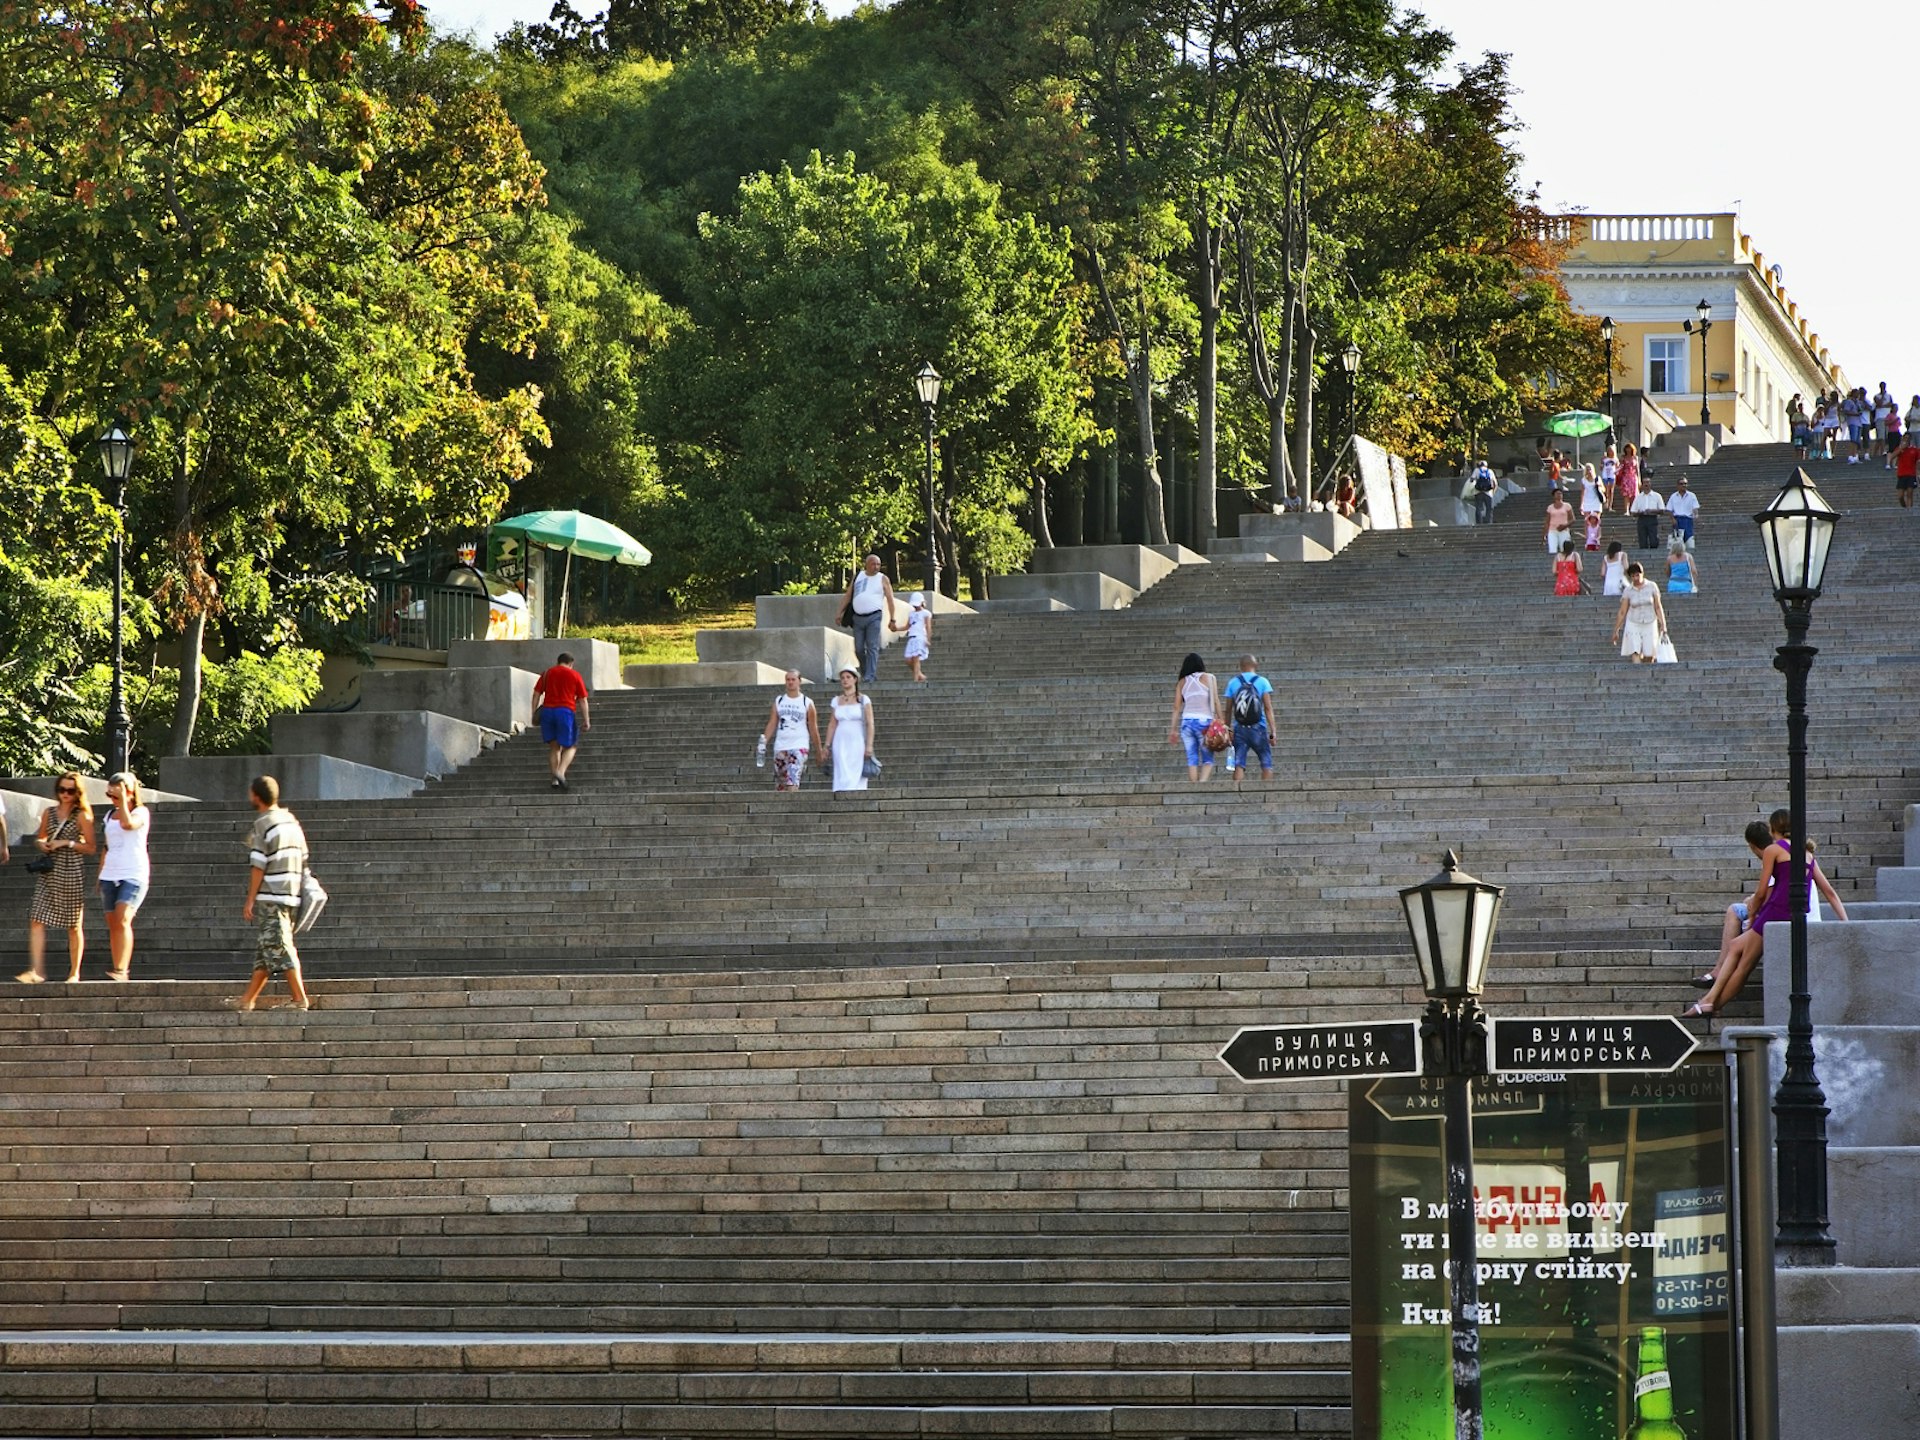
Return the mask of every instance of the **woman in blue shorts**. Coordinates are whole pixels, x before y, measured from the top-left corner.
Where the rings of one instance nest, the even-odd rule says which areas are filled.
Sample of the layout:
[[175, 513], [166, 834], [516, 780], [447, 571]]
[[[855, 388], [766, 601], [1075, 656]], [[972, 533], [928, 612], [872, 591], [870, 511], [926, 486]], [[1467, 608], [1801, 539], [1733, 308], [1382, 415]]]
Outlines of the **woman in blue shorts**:
[[1208, 727], [1220, 717], [1220, 701], [1216, 679], [1206, 670], [1203, 658], [1198, 653], [1189, 653], [1182, 663], [1174, 692], [1168, 738], [1170, 744], [1184, 745], [1190, 781], [1199, 782], [1210, 779], [1214, 762], [1214, 753], [1206, 748], [1204, 740]]

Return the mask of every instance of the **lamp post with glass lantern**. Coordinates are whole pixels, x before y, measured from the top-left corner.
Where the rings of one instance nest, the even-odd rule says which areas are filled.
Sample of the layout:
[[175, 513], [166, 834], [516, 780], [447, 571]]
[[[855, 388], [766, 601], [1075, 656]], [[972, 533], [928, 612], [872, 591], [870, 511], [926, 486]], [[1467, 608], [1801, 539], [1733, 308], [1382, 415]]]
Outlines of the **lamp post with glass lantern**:
[[1457, 857], [1449, 850], [1439, 876], [1399, 891], [1429, 1004], [1420, 1025], [1425, 1073], [1444, 1076], [1446, 1189], [1448, 1216], [1448, 1267], [1451, 1310], [1455, 1440], [1479, 1440], [1483, 1433], [1472, 1135], [1472, 1082], [1487, 1071], [1488, 1027], [1479, 1002], [1505, 887], [1485, 883], [1459, 870]]
[[1700, 420], [1703, 429], [1709, 425], [1707, 336], [1712, 326], [1711, 312], [1712, 308], [1709, 302], [1703, 298], [1697, 304], [1694, 311], [1698, 321], [1683, 321], [1683, 331], [1690, 334], [1698, 332], [1701, 345], [1701, 376], [1702, 394]]
[[1785, 1071], [1774, 1098], [1778, 1155], [1778, 1255], [1789, 1265], [1833, 1265], [1836, 1245], [1828, 1229], [1826, 1100], [1816, 1074], [1809, 976], [1807, 919], [1809, 874], [1806, 833], [1807, 680], [1817, 648], [1806, 643], [1813, 601], [1819, 596], [1837, 515], [1803, 470], [1796, 468], [1788, 484], [1754, 518], [1761, 528], [1775, 597], [1784, 615], [1788, 642], [1777, 649], [1774, 666], [1786, 676], [1788, 709], [1790, 836], [1789, 884], [1791, 991]]
[[1361, 357], [1360, 349], [1354, 341], [1350, 340], [1339, 353], [1339, 364], [1346, 378], [1347, 426], [1350, 438], [1357, 436], [1356, 411], [1357, 372]]
[[942, 387], [942, 377], [930, 362], [924, 362], [914, 377], [914, 387], [922, 410], [925, 447], [925, 476], [927, 507], [927, 581], [928, 604], [930, 608], [939, 588], [939, 565], [937, 548], [933, 442], [936, 410]]
[[1616, 330], [1612, 317], [1602, 317], [1600, 333], [1605, 349], [1606, 379], [1606, 411], [1609, 423], [1609, 439], [1614, 421], [1615, 398], [1614, 383], [1614, 345]]
[[112, 488], [112, 502], [117, 518], [114, 542], [111, 691], [106, 715], [104, 743], [106, 773], [110, 776], [127, 769], [130, 737], [130, 720], [125, 703], [123, 639], [124, 603], [124, 544], [126, 513], [126, 487], [132, 468], [134, 444], [117, 423], [96, 442], [107, 480]]

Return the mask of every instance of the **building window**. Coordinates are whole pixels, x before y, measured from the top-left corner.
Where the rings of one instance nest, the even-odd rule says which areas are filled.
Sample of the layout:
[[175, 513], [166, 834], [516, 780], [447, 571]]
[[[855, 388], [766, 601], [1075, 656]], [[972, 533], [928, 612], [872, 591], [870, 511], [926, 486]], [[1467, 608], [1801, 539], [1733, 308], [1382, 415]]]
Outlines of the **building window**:
[[1648, 367], [1648, 390], [1653, 393], [1678, 393], [1687, 391], [1687, 350], [1685, 338], [1670, 339], [1650, 339], [1647, 343]]

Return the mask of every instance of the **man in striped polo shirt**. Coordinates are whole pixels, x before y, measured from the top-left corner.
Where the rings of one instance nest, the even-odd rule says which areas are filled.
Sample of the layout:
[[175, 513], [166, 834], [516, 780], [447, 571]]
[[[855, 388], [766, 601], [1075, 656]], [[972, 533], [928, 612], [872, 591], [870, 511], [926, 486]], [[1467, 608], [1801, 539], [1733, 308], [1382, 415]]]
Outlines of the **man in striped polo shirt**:
[[297, 819], [279, 804], [279, 787], [275, 776], [259, 776], [251, 782], [250, 795], [257, 817], [247, 836], [250, 866], [244, 918], [256, 925], [255, 961], [251, 982], [236, 1008], [250, 1012], [273, 975], [284, 975], [294, 1005], [305, 1011], [311, 1005], [302, 981], [293, 935], [293, 923], [308, 862], [306, 838]]

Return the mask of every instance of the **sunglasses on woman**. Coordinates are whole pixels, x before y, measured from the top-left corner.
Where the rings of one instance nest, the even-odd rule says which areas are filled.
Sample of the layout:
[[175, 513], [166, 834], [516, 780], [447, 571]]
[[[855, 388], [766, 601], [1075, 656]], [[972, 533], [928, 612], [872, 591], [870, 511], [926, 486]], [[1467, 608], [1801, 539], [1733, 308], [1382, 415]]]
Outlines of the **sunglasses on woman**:
[[56, 786], [56, 795], [77, 795], [79, 792], [78, 787], [67, 785]]

